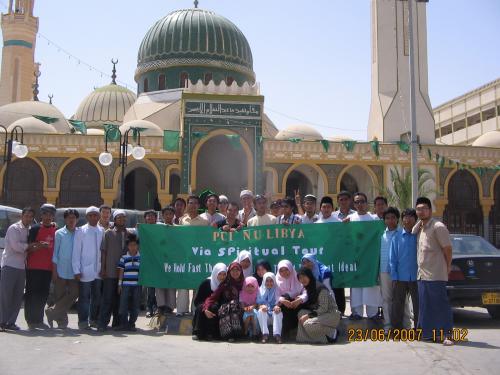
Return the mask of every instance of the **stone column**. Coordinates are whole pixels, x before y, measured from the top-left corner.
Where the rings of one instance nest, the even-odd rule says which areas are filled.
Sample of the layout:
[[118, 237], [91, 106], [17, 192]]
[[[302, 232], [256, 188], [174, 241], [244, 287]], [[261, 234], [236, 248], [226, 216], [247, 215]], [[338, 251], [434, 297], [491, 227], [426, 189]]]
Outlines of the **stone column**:
[[489, 238], [489, 215], [492, 208], [494, 204], [494, 200], [492, 199], [482, 199], [481, 202], [481, 206], [483, 214], [483, 236], [488, 242]]

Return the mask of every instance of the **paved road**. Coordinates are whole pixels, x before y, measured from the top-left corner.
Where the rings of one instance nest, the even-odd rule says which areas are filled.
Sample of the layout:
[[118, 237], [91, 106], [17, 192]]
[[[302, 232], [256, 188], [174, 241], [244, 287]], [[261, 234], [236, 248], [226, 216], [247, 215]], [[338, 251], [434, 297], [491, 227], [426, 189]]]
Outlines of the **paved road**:
[[[187, 336], [160, 335], [146, 327], [146, 318], [140, 318], [138, 325], [140, 332], [127, 334], [111, 332], [101, 335], [96, 333], [84, 334], [75, 329], [31, 332], [24, 330], [18, 333], [0, 333], [0, 375], [46, 374], [93, 374], [136, 374], [145, 375], [162, 373], [173, 374], [237, 374], [241, 372], [274, 374], [331, 373], [335, 369], [345, 374], [357, 373], [410, 374], [500, 374], [500, 321], [491, 320], [485, 310], [479, 309], [455, 309], [455, 326], [468, 329], [468, 341], [447, 348], [439, 344], [417, 342], [348, 342], [344, 336], [335, 345], [319, 346], [292, 344], [218, 343], [194, 342]], [[70, 327], [76, 327], [76, 317], [73, 313], [70, 318]]]

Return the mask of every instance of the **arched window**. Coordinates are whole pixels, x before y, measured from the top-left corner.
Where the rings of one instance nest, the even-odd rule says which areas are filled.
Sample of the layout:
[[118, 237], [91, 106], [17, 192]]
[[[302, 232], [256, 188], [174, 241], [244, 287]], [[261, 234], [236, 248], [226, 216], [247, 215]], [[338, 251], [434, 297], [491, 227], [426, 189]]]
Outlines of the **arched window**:
[[210, 84], [209, 83], [213, 78], [213, 77], [212, 73], [205, 73], [204, 78], [204, 84], [206, 85]]
[[149, 90], [149, 83], [148, 78], [145, 78], [143, 84], [143, 92], [148, 92]]
[[189, 76], [187, 72], [182, 72], [180, 76], [180, 80], [179, 87], [182, 88], [187, 88], [188, 86], [188, 84]]
[[232, 85], [233, 81], [234, 83], [234, 78], [230, 76], [229, 75], [226, 79], [226, 83], [228, 86]]
[[165, 74], [160, 74], [158, 78], [158, 90], [165, 90], [166, 88], [166, 79]]

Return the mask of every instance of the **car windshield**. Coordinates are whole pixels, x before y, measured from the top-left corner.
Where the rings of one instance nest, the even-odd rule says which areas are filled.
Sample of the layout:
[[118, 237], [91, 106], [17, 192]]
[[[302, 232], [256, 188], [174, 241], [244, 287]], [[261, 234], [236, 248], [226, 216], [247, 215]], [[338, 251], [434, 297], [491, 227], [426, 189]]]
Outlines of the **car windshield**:
[[500, 255], [500, 250], [499, 250], [483, 238], [478, 236], [452, 236], [452, 246], [454, 255]]
[[0, 209], [0, 237], [5, 237], [6, 232], [9, 226], [15, 223], [21, 219], [21, 210], [11, 209]]

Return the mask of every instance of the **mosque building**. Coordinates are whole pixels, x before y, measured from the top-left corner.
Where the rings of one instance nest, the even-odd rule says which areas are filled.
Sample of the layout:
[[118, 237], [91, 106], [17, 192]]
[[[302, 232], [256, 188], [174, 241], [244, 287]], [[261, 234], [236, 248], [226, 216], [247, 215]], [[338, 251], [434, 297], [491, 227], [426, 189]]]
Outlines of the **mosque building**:
[[[240, 189], [249, 189], [278, 199], [297, 191], [335, 198], [340, 190], [365, 191], [371, 200], [381, 191], [391, 189], [396, 179], [408, 174], [410, 159], [408, 151], [408, 121], [400, 107], [409, 108], [409, 42], [407, 2], [372, 0], [372, 98], [368, 127], [368, 143], [339, 137], [325, 138], [310, 125], [296, 123], [279, 131], [266, 114], [264, 100], [253, 67], [252, 51], [244, 34], [228, 18], [197, 7], [170, 12], [149, 28], [139, 47], [136, 73], [137, 93], [117, 84], [114, 64], [111, 84], [96, 89], [84, 98], [69, 120], [52, 104], [37, 99], [37, 66], [34, 59], [39, 20], [34, 14], [34, 0], [10, 0], [8, 12], [2, 15], [3, 43], [0, 85], [0, 130], [7, 140], [23, 131], [22, 143], [30, 149], [27, 157], [14, 146], [14, 156], [0, 168], [3, 204], [19, 207], [49, 202], [61, 207], [107, 204], [140, 210], [163, 207], [177, 197], [210, 189], [238, 201]], [[413, 33], [416, 58], [415, 80], [417, 84], [416, 111], [420, 150], [417, 163], [426, 173], [425, 187], [433, 201], [436, 216], [443, 218], [452, 232], [479, 234], [500, 246], [500, 123], [500, 88], [497, 82], [488, 86], [488, 103], [481, 102], [481, 93], [469, 93], [433, 110], [428, 94], [427, 67], [426, 3], [418, 2]], [[120, 141], [128, 137], [126, 164], [119, 159]], [[473, 124], [468, 119], [478, 113], [480, 121]], [[464, 127], [458, 128], [463, 117]]]

